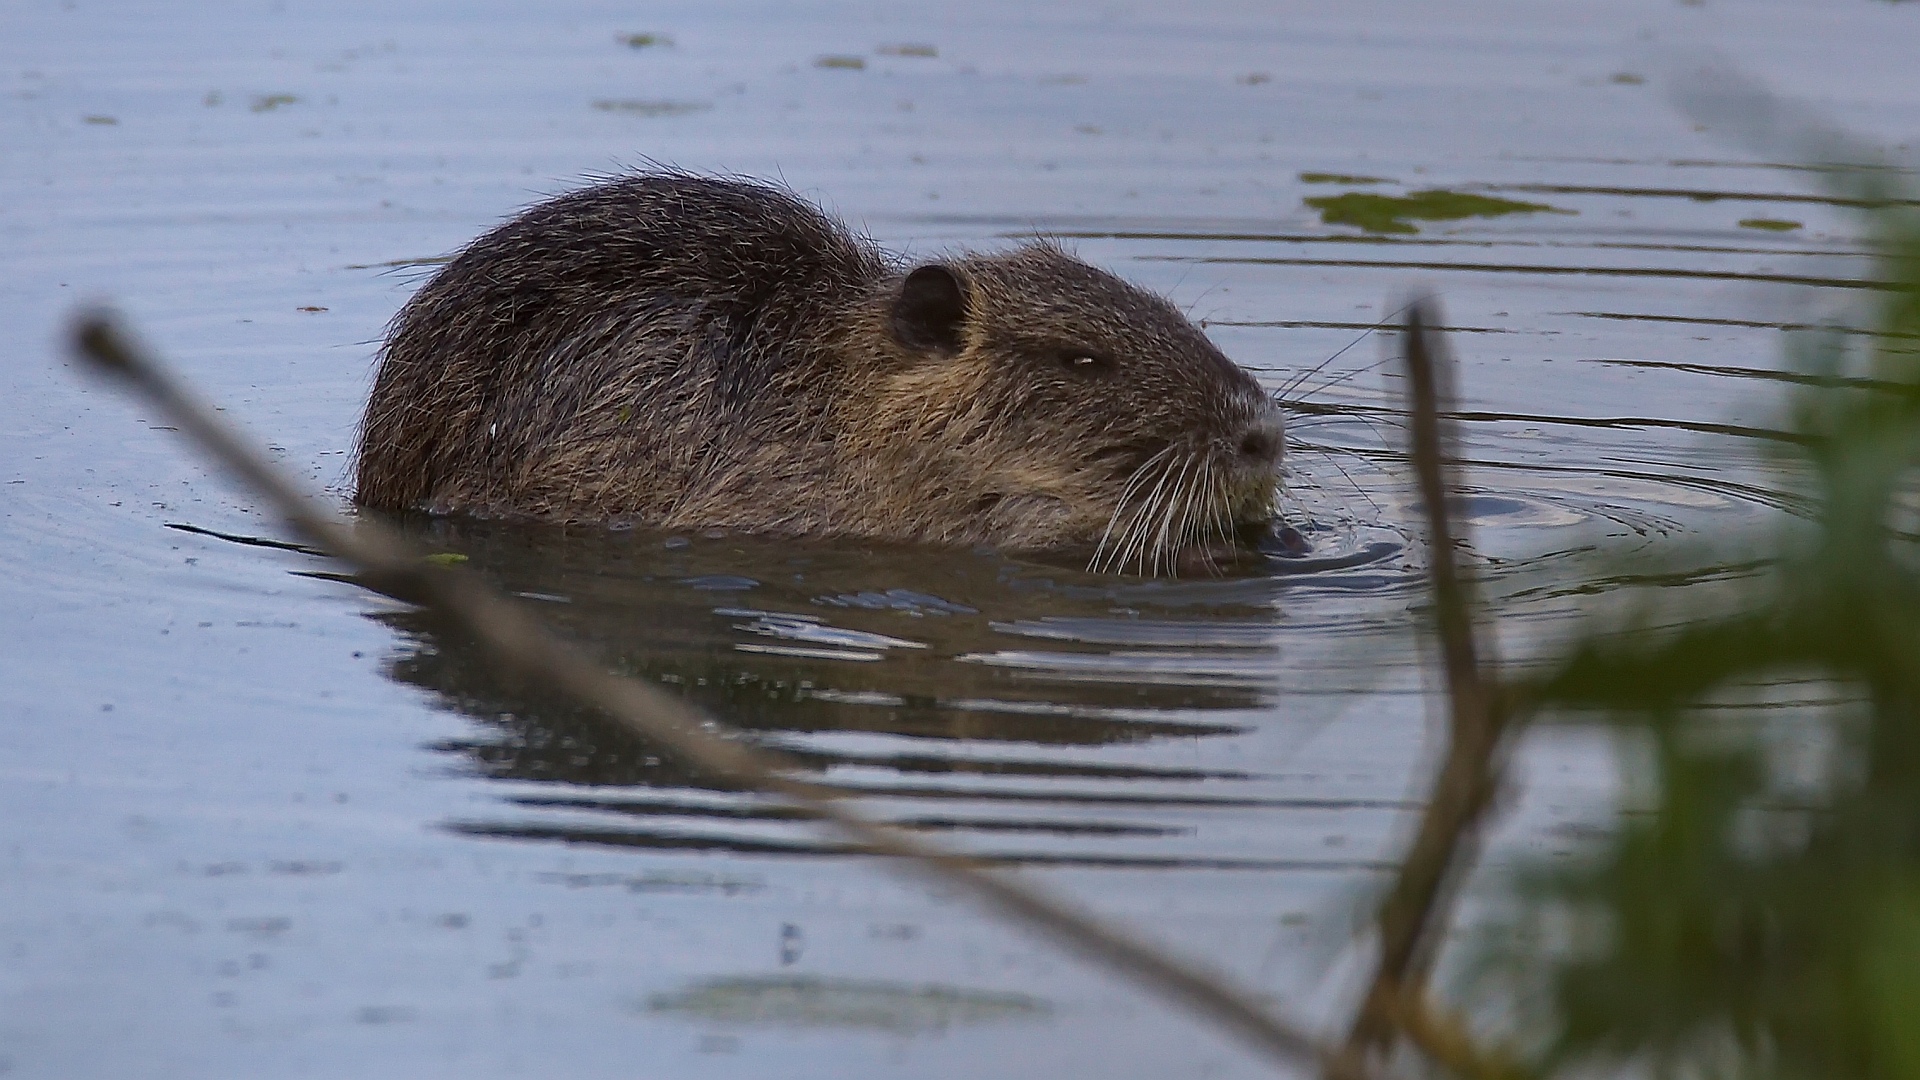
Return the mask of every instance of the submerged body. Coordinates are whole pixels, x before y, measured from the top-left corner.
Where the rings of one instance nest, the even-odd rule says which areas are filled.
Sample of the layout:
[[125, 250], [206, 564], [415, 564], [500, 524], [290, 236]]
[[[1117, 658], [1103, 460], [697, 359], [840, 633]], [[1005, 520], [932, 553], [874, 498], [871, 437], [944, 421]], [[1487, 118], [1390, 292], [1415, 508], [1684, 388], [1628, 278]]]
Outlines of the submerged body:
[[906, 268], [788, 192], [743, 181], [651, 174], [612, 180], [538, 205], [471, 244], [433, 277], [395, 317], [362, 425], [355, 498], [372, 507], [581, 522], [633, 521], [646, 524], [1088, 552], [1099, 565], [1153, 572], [1197, 551], [1204, 559], [1271, 515], [1282, 441], [1279, 414], [1255, 380], [1223, 356], [1169, 303], [1044, 243]]

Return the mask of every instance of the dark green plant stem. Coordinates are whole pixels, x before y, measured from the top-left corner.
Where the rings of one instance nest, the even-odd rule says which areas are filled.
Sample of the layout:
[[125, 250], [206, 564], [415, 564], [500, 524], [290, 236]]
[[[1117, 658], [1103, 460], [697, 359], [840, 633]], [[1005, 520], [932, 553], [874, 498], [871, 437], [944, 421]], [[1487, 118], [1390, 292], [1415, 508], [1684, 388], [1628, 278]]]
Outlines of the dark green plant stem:
[[281, 477], [218, 418], [118, 329], [112, 316], [98, 311], [81, 314], [72, 331], [75, 353], [140, 391], [213, 456], [271, 502], [305, 540], [357, 566], [369, 588], [425, 605], [457, 621], [503, 664], [595, 708], [630, 731], [749, 789], [772, 793], [839, 830], [871, 853], [903, 859], [942, 882], [963, 887], [989, 906], [1177, 1003], [1236, 1036], [1282, 1067], [1316, 1066], [1341, 1080], [1363, 1080], [1367, 1074], [1316, 1038], [1269, 1014], [1250, 994], [1101, 922], [1031, 885], [985, 869], [968, 856], [947, 851], [861, 815], [840, 801], [844, 792], [792, 777], [798, 767], [775, 754], [759, 750], [680, 699], [647, 683], [612, 675], [557, 639], [522, 610], [468, 571], [433, 564], [380, 522], [364, 517], [350, 529]]
[[1444, 925], [1453, 887], [1476, 851], [1478, 824], [1498, 788], [1501, 744], [1507, 709], [1501, 694], [1484, 673], [1485, 651], [1476, 641], [1472, 589], [1459, 570], [1449, 501], [1454, 485], [1445, 464], [1445, 447], [1452, 441], [1442, 413], [1451, 407], [1451, 359], [1439, 334], [1428, 327], [1441, 323], [1430, 299], [1414, 303], [1408, 312], [1404, 338], [1409, 397], [1411, 455], [1427, 521], [1434, 628], [1441, 648], [1449, 705], [1449, 746], [1417, 833], [1378, 915], [1379, 957], [1375, 975], [1350, 1032], [1347, 1049], [1354, 1061], [1386, 1045], [1395, 1033], [1401, 999], [1422, 995], [1436, 935]]

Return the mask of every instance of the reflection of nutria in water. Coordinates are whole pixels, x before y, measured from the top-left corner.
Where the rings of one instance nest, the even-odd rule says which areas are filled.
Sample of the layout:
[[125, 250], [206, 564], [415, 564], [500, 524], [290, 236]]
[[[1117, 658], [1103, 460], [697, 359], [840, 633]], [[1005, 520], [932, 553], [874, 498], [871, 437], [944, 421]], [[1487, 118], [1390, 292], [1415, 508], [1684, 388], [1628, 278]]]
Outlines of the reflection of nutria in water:
[[[1178, 808], [1196, 798], [1233, 800], [1244, 774], [1197, 745], [1243, 734], [1275, 697], [1266, 636], [1282, 586], [1265, 577], [1177, 584], [1101, 580], [974, 552], [739, 536], [666, 548], [659, 532], [547, 529], [503, 522], [404, 515], [398, 523], [437, 550], [464, 553], [468, 568], [536, 601], [543, 622], [564, 638], [587, 643], [608, 667], [658, 684], [778, 748], [797, 773], [892, 800], [882, 812], [920, 821], [972, 808], [967, 817], [1021, 825], [1022, 834], [1063, 836], [1066, 822], [1101, 823], [1104, 811], [1123, 804], [1128, 827], [1168, 835], [1191, 826]], [[477, 724], [434, 745], [450, 766], [504, 780], [559, 783], [544, 793], [521, 787], [499, 793], [521, 809], [477, 810], [458, 828], [482, 834], [539, 836], [656, 846], [755, 847], [757, 830], [740, 822], [784, 820], [789, 813], [755, 800], [681, 798], [681, 791], [726, 792], [734, 787], [533, 680], [522, 679], [432, 612], [387, 606], [374, 615], [400, 635], [386, 672]], [[747, 568], [780, 568], [750, 589], [715, 591], [702, 586]], [[547, 804], [614, 809], [615, 816], [550, 821], [538, 811]], [[658, 824], [661, 813], [709, 823], [702, 840]], [[1151, 668], [1135, 668], [1112, 648], [1158, 650]], [[1033, 635], [1062, 627], [1092, 634], [1092, 642]], [[1135, 606], [1137, 617], [1113, 618], [1116, 605]], [[807, 850], [830, 850], [809, 837], [793, 836]], [[799, 637], [800, 623], [833, 636]], [[1126, 644], [1099, 641], [1102, 627]], [[603, 790], [631, 784], [656, 792]]]
[[1228, 360], [1169, 303], [1043, 243], [905, 268], [792, 194], [755, 183], [655, 173], [610, 181], [543, 203], [477, 240], [435, 275], [396, 317], [362, 425], [357, 496], [366, 505], [567, 521], [638, 521], [654, 525], [1090, 552], [1101, 566], [1154, 570], [1211, 561], [1270, 517], [1282, 444], [1280, 416], [1254, 379]]

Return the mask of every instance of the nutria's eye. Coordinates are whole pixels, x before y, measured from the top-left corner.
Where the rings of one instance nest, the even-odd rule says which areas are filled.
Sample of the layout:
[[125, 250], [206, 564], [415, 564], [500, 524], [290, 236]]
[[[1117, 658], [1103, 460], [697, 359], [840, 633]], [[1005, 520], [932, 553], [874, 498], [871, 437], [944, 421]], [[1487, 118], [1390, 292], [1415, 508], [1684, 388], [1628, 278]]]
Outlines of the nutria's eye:
[[1113, 364], [1107, 358], [1085, 350], [1070, 349], [1059, 352], [1059, 360], [1068, 370], [1080, 375], [1092, 375], [1103, 374], [1111, 370]]

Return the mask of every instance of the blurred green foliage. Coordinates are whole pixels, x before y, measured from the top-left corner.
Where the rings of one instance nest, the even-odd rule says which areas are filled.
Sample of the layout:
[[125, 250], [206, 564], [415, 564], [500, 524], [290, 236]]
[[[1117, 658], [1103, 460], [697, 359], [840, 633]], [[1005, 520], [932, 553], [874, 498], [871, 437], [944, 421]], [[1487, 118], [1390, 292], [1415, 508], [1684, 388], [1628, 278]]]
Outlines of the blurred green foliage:
[[[1836, 168], [1824, 174], [1840, 195], [1864, 201], [1880, 289], [1871, 301], [1872, 335], [1821, 333], [1795, 342], [1795, 366], [1823, 376], [1791, 401], [1794, 444], [1817, 514], [1775, 537], [1767, 566], [1720, 615], [1661, 609], [1658, 600], [1624, 626], [1590, 633], [1527, 692], [1539, 709], [1615, 724], [1634, 804], [1605, 836], [1568, 858], [1534, 860], [1518, 869], [1512, 915], [1497, 925], [1474, 970], [1542, 1074], [1628, 1073], [1687, 1077], [1920, 1078], [1920, 535], [1920, 216], [1887, 168]], [[1803, 699], [1811, 686], [1823, 703], [1782, 702], [1784, 687]]]

